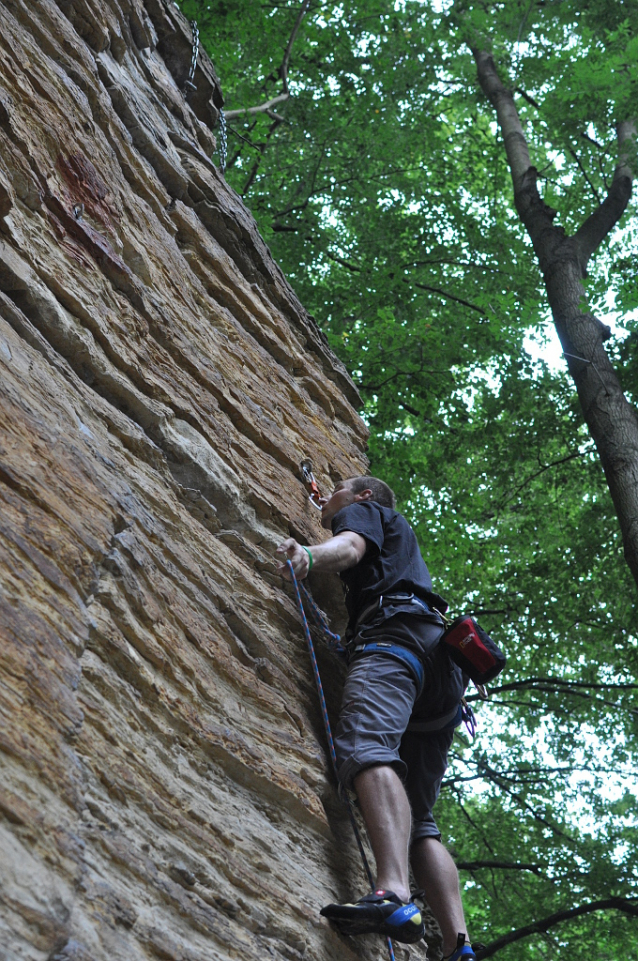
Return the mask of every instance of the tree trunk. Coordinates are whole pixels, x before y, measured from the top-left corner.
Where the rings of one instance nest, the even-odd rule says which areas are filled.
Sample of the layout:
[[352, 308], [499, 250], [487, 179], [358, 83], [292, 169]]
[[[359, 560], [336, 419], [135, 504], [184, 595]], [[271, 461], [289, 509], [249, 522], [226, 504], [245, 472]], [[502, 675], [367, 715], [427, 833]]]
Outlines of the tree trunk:
[[631, 194], [633, 175], [623, 157], [623, 145], [636, 134], [632, 123], [621, 124], [618, 131], [621, 156], [607, 197], [572, 237], [566, 236], [564, 230], [552, 224], [556, 213], [543, 202], [537, 187], [537, 172], [531, 163], [526, 141], [512, 94], [500, 81], [493, 58], [488, 52], [473, 49], [480, 85], [497, 112], [513, 181], [516, 207], [532, 241], [543, 277], [556, 328], [570, 372], [574, 380], [584, 417], [598, 451], [620, 524], [626, 560], [638, 586], [638, 413], [626, 398], [603, 344], [609, 336], [609, 329], [590, 312], [583, 312], [585, 292], [582, 282], [589, 258], [623, 214]]

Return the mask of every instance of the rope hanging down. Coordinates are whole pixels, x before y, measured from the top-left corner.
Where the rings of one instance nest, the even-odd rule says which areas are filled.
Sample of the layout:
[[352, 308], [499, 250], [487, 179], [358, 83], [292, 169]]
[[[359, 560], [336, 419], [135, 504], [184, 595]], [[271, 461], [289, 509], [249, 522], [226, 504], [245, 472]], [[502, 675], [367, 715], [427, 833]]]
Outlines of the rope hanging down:
[[[326, 703], [315, 651], [301, 595], [300, 588], [309, 605], [313, 617], [329, 639], [328, 644], [329, 648], [337, 653], [343, 652], [339, 636], [330, 632], [326, 621], [308, 592], [304, 586], [298, 583], [291, 563], [288, 559], [287, 565], [294, 588], [299, 611], [302, 619], [305, 637], [309, 652], [316, 685], [334, 773], [337, 778], [337, 760]], [[370, 887], [374, 890], [374, 881], [368, 859], [365, 852], [360, 832], [355, 817], [351, 802], [346, 791], [339, 792], [346, 806], [357, 844]], [[388, 936], [386, 939], [390, 961], [396, 961], [391, 940]]]

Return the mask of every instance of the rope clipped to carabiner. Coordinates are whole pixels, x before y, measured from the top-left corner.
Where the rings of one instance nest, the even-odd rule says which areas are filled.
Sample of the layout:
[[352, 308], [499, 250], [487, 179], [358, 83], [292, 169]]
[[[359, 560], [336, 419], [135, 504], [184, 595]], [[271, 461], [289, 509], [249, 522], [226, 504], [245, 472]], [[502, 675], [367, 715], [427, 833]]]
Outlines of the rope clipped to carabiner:
[[[335, 775], [338, 780], [336, 753], [321, 679], [314, 646], [304, 608], [301, 591], [308, 602], [314, 618], [331, 642], [328, 646], [335, 651], [344, 650], [340, 643], [340, 637], [329, 631], [327, 623], [306, 588], [298, 583], [291, 561], [287, 560], [287, 565], [294, 588], [300, 614], [302, 619], [305, 637], [309, 652], [316, 685], [333, 768]], [[364, 849], [360, 831], [356, 821], [351, 801], [346, 791], [339, 791], [339, 795], [345, 803], [366, 874], [371, 889], [374, 889], [374, 881], [368, 859]], [[390, 961], [396, 961], [391, 940], [388, 936], [386, 939]]]

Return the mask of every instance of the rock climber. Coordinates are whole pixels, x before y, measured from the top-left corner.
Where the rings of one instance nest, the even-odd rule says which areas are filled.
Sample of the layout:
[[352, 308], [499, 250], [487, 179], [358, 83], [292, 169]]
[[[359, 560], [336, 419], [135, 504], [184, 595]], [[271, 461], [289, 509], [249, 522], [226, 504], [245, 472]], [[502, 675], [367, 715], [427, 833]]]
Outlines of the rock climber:
[[349, 667], [335, 739], [339, 781], [356, 792], [374, 854], [377, 869], [375, 890], [353, 903], [327, 905], [320, 912], [346, 934], [378, 933], [408, 944], [422, 939], [426, 930], [418, 906], [410, 899], [409, 866], [442, 930], [444, 961], [476, 961], [466, 930], [456, 866], [444, 846], [432, 812], [447, 765], [447, 754], [461, 714], [460, 703], [465, 687], [464, 676], [439, 643], [444, 625], [439, 612], [448, 606], [435, 592], [411, 526], [395, 508], [395, 495], [385, 482], [367, 475], [338, 482], [330, 498], [321, 498], [322, 526], [333, 533], [332, 539], [306, 548], [290, 537], [278, 547], [279, 572], [290, 577], [286, 562], [290, 561], [297, 578], [304, 579], [311, 569], [341, 574], [349, 620], [346, 636]]

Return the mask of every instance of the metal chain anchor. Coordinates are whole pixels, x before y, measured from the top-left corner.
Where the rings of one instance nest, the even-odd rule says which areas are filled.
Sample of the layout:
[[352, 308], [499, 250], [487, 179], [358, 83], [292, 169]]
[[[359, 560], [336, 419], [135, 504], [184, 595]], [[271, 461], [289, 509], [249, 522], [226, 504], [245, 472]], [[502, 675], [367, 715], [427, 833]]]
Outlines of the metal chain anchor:
[[193, 20], [191, 24], [192, 28], [193, 45], [190, 69], [188, 77], [184, 85], [189, 90], [197, 90], [196, 85], [193, 83], [198, 60], [199, 48], [199, 31], [197, 21]]
[[[191, 21], [193, 42], [191, 63], [188, 77], [184, 85], [188, 92], [197, 89], [194, 80], [199, 54], [200, 37], [197, 20]], [[224, 111], [220, 110], [219, 124], [220, 128], [219, 145], [220, 169], [223, 174], [226, 168], [227, 154], [227, 126]]]
[[222, 173], [225, 173], [227, 157], [227, 125], [225, 115], [223, 109], [220, 109], [219, 122], [219, 148], [220, 168]]

